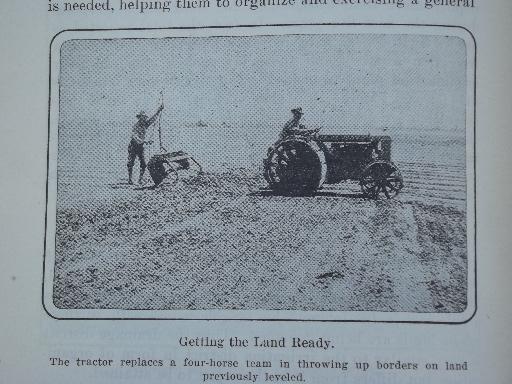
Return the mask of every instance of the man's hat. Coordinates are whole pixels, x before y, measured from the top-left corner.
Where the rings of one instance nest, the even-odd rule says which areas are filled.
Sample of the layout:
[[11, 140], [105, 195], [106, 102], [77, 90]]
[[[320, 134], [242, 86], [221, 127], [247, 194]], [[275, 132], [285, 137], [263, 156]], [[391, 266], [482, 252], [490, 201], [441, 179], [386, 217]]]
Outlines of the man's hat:
[[147, 117], [146, 113], [143, 111], [141, 111], [135, 116], [140, 119], [140, 118], [145, 117]]
[[295, 108], [290, 111], [293, 113], [297, 113], [303, 115], [304, 113], [302, 112], [302, 108], [300, 107], [296, 108]]

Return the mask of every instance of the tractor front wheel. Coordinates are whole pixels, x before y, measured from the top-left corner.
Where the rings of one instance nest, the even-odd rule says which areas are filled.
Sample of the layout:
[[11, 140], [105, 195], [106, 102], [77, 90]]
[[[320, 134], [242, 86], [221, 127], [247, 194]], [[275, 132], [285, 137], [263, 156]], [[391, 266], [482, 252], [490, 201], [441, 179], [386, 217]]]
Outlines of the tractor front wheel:
[[370, 163], [363, 171], [360, 180], [360, 184], [363, 194], [368, 197], [375, 199], [379, 199], [382, 197], [389, 199], [396, 197], [403, 187], [403, 180], [399, 170], [393, 163], [381, 160]]

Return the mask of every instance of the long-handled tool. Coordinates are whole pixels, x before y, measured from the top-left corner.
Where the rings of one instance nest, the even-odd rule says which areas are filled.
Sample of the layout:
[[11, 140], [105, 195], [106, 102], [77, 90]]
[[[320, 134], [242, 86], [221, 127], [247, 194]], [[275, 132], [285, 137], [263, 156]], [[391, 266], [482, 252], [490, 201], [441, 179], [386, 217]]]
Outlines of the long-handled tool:
[[[148, 163], [148, 168], [155, 187], [156, 187], [162, 183], [164, 179], [174, 182], [178, 180], [178, 170], [185, 170], [190, 168], [191, 162], [195, 164], [198, 168], [198, 173], [202, 174], [202, 167], [193, 157], [182, 151], [172, 152], [169, 153], [162, 143], [161, 114], [158, 117], [158, 124], [159, 142], [160, 154], [157, 154], [151, 157]], [[164, 99], [162, 90], [160, 96], [161, 105], [163, 105]]]
[[[160, 153], [164, 153], [168, 151], [163, 147], [162, 142], [162, 138], [161, 121], [162, 113], [160, 113], [158, 117], [158, 127], [159, 139], [159, 143]], [[160, 105], [163, 106], [164, 104], [163, 90], [161, 91], [160, 92]]]

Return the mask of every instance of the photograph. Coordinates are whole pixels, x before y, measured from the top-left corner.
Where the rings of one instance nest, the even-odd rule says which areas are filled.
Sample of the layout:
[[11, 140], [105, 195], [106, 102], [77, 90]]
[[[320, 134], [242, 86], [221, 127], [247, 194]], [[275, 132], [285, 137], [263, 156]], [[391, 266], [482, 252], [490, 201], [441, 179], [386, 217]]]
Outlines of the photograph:
[[411, 27], [408, 33], [387, 31], [311, 33], [307, 29], [246, 35], [216, 31], [217, 35], [159, 36], [147, 33], [108, 38], [77, 33], [61, 40], [53, 68], [50, 151], [50, 199], [55, 201], [47, 231], [48, 288], [52, 304], [58, 310], [115, 310], [157, 313], [219, 311], [226, 313], [253, 312], [307, 317], [307, 313], [334, 313], [341, 320], [344, 313], [459, 314], [465, 312], [474, 293], [470, 281], [475, 257], [470, 232], [473, 214], [473, 137], [468, 137], [471, 96], [468, 46], [464, 38], [444, 33], [424, 33]]

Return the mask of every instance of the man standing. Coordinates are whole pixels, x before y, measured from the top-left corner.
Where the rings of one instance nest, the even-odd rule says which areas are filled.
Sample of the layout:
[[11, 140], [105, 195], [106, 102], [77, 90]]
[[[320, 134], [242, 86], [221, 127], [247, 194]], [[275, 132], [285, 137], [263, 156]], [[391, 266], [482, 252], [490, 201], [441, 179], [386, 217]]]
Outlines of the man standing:
[[133, 185], [132, 174], [135, 158], [139, 156], [140, 166], [139, 184], [141, 184], [146, 167], [146, 163], [144, 157], [144, 144], [149, 142], [144, 140], [147, 130], [154, 122], [164, 107], [162, 104], [154, 115], [149, 119], [143, 110], [138, 114], [136, 116], [138, 120], [133, 127], [130, 143], [128, 147], [128, 160], [127, 164], [128, 170], [128, 183]]

